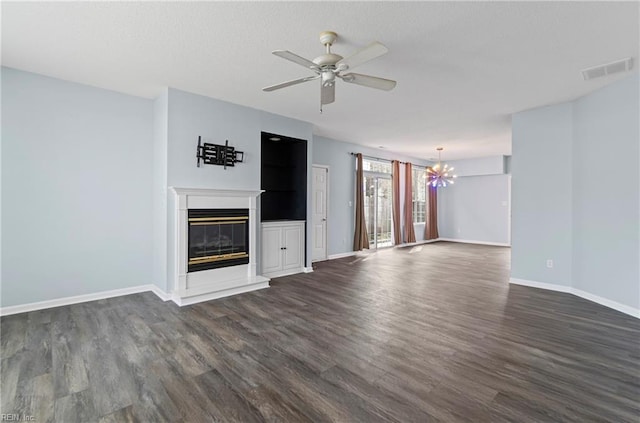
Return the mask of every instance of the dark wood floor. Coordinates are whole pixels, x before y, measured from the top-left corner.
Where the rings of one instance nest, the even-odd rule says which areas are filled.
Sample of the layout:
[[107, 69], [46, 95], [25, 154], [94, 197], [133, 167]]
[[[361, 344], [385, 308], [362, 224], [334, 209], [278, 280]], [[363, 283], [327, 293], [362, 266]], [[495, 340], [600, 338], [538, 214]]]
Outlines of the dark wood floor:
[[640, 321], [574, 296], [508, 284], [509, 248], [437, 243], [414, 248], [384, 250], [361, 259], [352, 257], [318, 264], [314, 273], [274, 279], [270, 289], [182, 308], [146, 293], [1, 318], [2, 412], [34, 416], [37, 422], [103, 422], [312, 421], [371, 422], [482, 421], [543, 422], [576, 421], [638, 422], [640, 414]]

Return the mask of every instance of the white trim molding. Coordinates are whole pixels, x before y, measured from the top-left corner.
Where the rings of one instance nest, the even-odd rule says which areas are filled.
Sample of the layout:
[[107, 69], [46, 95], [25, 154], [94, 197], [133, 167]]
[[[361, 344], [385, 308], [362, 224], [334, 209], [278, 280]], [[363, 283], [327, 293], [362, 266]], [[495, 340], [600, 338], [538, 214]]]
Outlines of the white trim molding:
[[[200, 196], [205, 197], [238, 197], [255, 198], [265, 191], [263, 190], [229, 190], [209, 189], [191, 188], [169, 187], [169, 190], [174, 192], [178, 196], [182, 196], [184, 197], [189, 196], [196, 197]], [[185, 197], [184, 201], [188, 201]]]
[[588, 300], [613, 309], [636, 318], [640, 319], [640, 310], [617, 302], [612, 300], [595, 295], [578, 289], [572, 288], [572, 294]]
[[519, 285], [548, 290], [567, 293], [572, 293], [572, 288], [569, 286], [554, 284], [540, 282], [527, 280], [514, 278], [510, 278], [509, 283]]
[[163, 291], [158, 287], [155, 285], [148, 285], [152, 288], [149, 289], [157, 296], [162, 300], [166, 302], [167, 301], [171, 300], [171, 295]]
[[304, 273], [310, 273], [314, 272], [314, 270], [312, 266], [310, 267], [304, 267], [303, 270]]
[[198, 303], [227, 297], [239, 294], [246, 293], [262, 289], [269, 288], [269, 278], [267, 281], [257, 282], [255, 284], [243, 286], [237, 286], [232, 288], [190, 297], [182, 297], [174, 293], [170, 299], [181, 307]]
[[560, 292], [568, 293], [582, 298], [601, 305], [615, 310], [631, 316], [640, 319], [640, 310], [630, 306], [583, 291], [569, 286], [545, 283], [515, 278], [510, 278], [509, 283], [519, 285], [543, 289]]
[[37, 302], [5, 307], [0, 308], [0, 316], [6, 316], [21, 313], [34, 311], [76, 304], [128, 295], [145, 292], [152, 292], [164, 301], [171, 299], [169, 295], [165, 293], [156, 286], [151, 284], [99, 292], [67, 297]]
[[475, 244], [482, 245], [495, 246], [508, 247], [512, 246], [508, 243], [491, 242], [472, 240], [466, 240], [450, 238], [438, 238], [436, 241], [454, 242], [461, 243]]

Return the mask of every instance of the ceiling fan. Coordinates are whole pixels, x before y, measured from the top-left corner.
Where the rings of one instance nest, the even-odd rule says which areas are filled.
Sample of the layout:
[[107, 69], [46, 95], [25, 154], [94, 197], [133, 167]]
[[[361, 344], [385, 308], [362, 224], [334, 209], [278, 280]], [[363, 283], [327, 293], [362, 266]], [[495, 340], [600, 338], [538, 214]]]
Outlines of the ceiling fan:
[[323, 105], [333, 103], [335, 99], [335, 85], [336, 77], [341, 79], [345, 82], [388, 91], [396, 87], [396, 81], [357, 73], [344, 73], [357, 66], [383, 55], [388, 52], [388, 48], [378, 42], [374, 42], [346, 58], [331, 52], [331, 47], [337, 38], [337, 33], [330, 31], [325, 31], [320, 34], [320, 41], [326, 48], [326, 53], [319, 56], [312, 60], [306, 59], [287, 50], [276, 50], [271, 53], [277, 56], [305, 67], [313, 71], [315, 75], [301, 78], [266, 87], [262, 90], [268, 92], [317, 79], [321, 80], [321, 113]]

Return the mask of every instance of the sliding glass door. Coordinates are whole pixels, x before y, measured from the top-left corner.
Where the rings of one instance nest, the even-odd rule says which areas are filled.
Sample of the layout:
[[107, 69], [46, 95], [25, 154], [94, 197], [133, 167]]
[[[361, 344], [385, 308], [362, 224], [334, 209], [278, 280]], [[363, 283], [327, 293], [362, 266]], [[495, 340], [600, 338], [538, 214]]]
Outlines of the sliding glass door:
[[392, 246], [392, 192], [391, 175], [364, 171], [365, 213], [365, 218], [370, 245], [371, 249]]

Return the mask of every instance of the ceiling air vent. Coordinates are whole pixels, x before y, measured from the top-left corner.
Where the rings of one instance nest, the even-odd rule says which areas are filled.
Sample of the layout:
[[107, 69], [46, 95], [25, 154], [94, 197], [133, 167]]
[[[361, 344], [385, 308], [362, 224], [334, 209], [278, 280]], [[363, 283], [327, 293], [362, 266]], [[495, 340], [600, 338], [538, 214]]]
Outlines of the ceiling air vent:
[[588, 80], [609, 75], [616, 73], [625, 72], [631, 70], [633, 66], [633, 58], [629, 57], [624, 59], [619, 60], [609, 63], [589, 68], [582, 70], [582, 73], [584, 80]]

